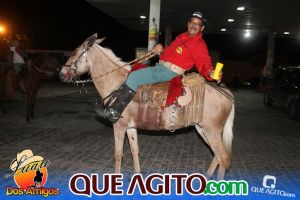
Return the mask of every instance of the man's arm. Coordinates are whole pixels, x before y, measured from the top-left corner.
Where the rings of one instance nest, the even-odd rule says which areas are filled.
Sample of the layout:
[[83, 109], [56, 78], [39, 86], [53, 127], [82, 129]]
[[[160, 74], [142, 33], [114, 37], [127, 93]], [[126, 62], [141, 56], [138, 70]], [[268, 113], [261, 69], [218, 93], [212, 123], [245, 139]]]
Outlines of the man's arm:
[[195, 47], [192, 52], [192, 56], [195, 62], [198, 72], [205, 77], [206, 77], [206, 79], [210, 81], [213, 80], [212, 78], [214, 70], [211, 60], [211, 56], [210, 58], [207, 48], [207, 46], [203, 43], [199, 44], [196, 49]]

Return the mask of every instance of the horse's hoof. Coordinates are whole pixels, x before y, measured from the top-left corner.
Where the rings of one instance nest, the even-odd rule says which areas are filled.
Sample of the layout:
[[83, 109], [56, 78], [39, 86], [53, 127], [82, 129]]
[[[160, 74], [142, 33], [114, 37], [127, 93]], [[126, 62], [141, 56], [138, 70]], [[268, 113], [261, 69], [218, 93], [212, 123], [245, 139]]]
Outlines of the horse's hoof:
[[211, 179], [213, 175], [205, 173], [207, 174], [204, 175], [207, 181]]

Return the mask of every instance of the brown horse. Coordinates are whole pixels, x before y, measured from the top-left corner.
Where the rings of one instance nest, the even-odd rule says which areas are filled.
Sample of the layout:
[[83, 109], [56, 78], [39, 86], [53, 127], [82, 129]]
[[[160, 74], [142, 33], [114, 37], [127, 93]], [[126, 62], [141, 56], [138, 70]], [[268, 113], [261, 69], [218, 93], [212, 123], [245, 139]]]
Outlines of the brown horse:
[[[60, 77], [62, 81], [69, 82], [75, 79], [80, 75], [87, 72], [90, 74], [96, 88], [101, 97], [106, 97], [118, 88], [127, 78], [129, 66], [114, 55], [111, 50], [102, 47], [98, 45], [101, 41], [97, 39], [97, 35], [95, 34], [83, 42], [83, 44], [73, 52], [73, 54], [61, 70]], [[208, 84], [205, 84], [205, 91], [203, 117], [203, 124], [197, 124], [191, 123], [188, 125], [194, 125], [199, 133], [212, 150], [215, 155], [207, 172], [207, 177], [210, 178], [219, 165], [218, 179], [224, 179], [225, 170], [230, 166], [231, 152], [231, 147], [233, 136], [232, 129], [234, 117], [234, 102], [227, 97]], [[121, 162], [123, 154], [123, 145], [126, 132], [130, 143], [131, 152], [134, 164], [134, 172], [139, 173], [140, 167], [138, 155], [139, 153], [137, 135], [137, 129], [141, 128], [138, 122], [138, 110], [139, 103], [132, 101], [124, 111], [118, 122], [113, 125], [115, 144], [115, 172], [120, 174], [121, 168]], [[179, 120], [171, 123], [167, 120], [174, 114], [171, 107], [167, 107], [162, 111], [161, 116], [164, 121], [164, 125], [163, 129], [167, 130], [181, 128]], [[226, 94], [231, 95], [230, 91], [226, 90]]]
[[30, 122], [34, 116], [34, 109], [36, 101], [37, 94], [39, 90], [41, 83], [42, 77], [47, 76], [54, 76], [55, 74], [53, 71], [53, 66], [47, 64], [49, 63], [44, 61], [46, 60], [39, 57], [35, 57], [32, 59], [25, 63], [20, 74], [17, 75], [9, 64], [2, 63], [0, 67], [0, 101], [2, 109], [3, 114], [7, 114], [6, 103], [13, 99], [15, 95], [16, 90], [19, 89], [24, 95], [25, 93], [27, 108], [26, 117], [26, 121]]

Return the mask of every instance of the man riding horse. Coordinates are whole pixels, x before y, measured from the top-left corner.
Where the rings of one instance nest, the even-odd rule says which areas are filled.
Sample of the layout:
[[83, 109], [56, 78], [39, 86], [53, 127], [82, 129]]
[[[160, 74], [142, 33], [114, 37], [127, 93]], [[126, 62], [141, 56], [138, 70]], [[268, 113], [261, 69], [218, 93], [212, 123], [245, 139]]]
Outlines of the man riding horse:
[[[137, 90], [138, 86], [142, 85], [168, 81], [177, 76], [181, 75], [186, 71], [191, 69], [195, 65], [199, 73], [208, 80], [212, 80], [214, 69], [208, 51], [206, 43], [202, 38], [202, 32], [205, 28], [204, 24], [204, 20], [201, 13], [197, 11], [192, 14], [187, 25], [187, 31], [179, 35], [165, 50], [161, 44], [156, 45], [153, 50], [160, 55], [160, 61], [153, 67], [149, 67], [134, 71], [130, 73], [127, 79], [116, 92], [115, 100], [109, 106], [103, 107], [100, 106], [95, 109], [98, 115], [109, 120], [114, 123], [117, 122], [126, 107], [135, 95]], [[219, 78], [218, 82], [220, 82]]]
[[9, 63], [11, 64], [14, 71], [18, 80], [21, 78], [23, 69], [24, 68], [26, 63], [29, 59], [29, 58], [24, 47], [22, 43], [20, 43], [21, 41], [16, 40], [12, 40], [10, 46], [10, 58]]

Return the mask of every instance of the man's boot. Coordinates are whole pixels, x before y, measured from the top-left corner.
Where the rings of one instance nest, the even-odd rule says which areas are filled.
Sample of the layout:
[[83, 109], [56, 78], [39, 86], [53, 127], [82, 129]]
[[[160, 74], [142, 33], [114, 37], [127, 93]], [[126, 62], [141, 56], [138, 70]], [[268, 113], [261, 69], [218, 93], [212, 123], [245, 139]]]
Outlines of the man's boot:
[[100, 106], [96, 108], [95, 109], [96, 113], [101, 117], [103, 118], [107, 118], [109, 120], [113, 123], [117, 122], [119, 118], [120, 118], [122, 113], [126, 107], [135, 95], [137, 93], [131, 89], [125, 84], [124, 84], [120, 86], [120, 87], [116, 92], [116, 96], [114, 97], [115, 99], [112, 104], [106, 107]]

